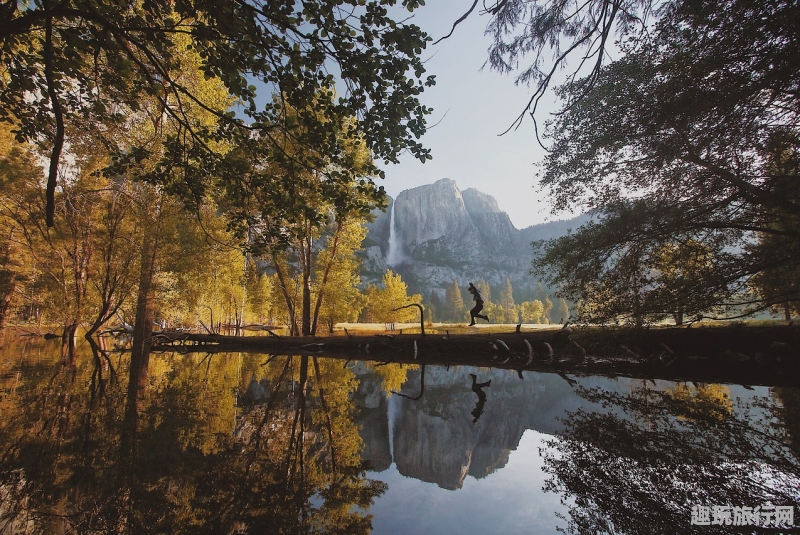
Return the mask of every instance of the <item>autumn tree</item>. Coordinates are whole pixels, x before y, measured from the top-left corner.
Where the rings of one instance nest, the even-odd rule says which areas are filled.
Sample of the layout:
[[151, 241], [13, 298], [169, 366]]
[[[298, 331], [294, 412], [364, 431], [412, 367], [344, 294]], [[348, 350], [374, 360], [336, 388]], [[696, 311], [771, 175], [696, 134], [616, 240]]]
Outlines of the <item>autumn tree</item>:
[[23, 284], [33, 278], [33, 274], [25, 266], [24, 248], [21, 243], [22, 239], [22, 231], [11, 215], [16, 213], [12, 200], [8, 195], [17, 184], [30, 182], [38, 177], [41, 171], [36, 163], [35, 155], [31, 148], [15, 142], [7, 125], [0, 125], [0, 192], [0, 201], [2, 201], [0, 212], [0, 226], [4, 229], [0, 238], [0, 330], [4, 327], [9, 318], [14, 303], [20, 302]]
[[426, 319], [429, 321], [437, 321], [441, 322], [447, 320], [445, 306], [438, 291], [434, 290], [430, 294], [425, 303]]
[[418, 319], [418, 310], [413, 307], [395, 310], [408, 304], [422, 302], [421, 295], [415, 294], [409, 296], [407, 292], [407, 286], [399, 274], [395, 274], [391, 270], [387, 270], [382, 279], [381, 287], [370, 285], [367, 289], [367, 302], [365, 312], [368, 321], [391, 323], [409, 322]]
[[360, 249], [367, 232], [362, 220], [352, 219], [342, 223], [340, 228], [338, 222], [326, 237], [327, 243], [317, 257], [316, 272], [321, 274], [321, 279], [315, 287], [315, 309], [311, 332], [316, 332], [317, 325], [321, 322], [327, 326], [329, 332], [333, 332], [334, 325], [339, 322], [355, 322], [365, 304], [365, 298], [359, 289], [361, 285], [360, 271], [361, 263], [355, 253]]
[[[298, 334], [309, 335], [315, 333], [331, 270], [345, 257], [351, 256], [355, 249], [346, 234], [371, 216], [373, 208], [385, 206], [385, 192], [373, 182], [378, 172], [360, 130], [359, 121], [352, 117], [330, 126], [335, 133], [331, 142], [336, 146], [310, 148], [299, 142], [308, 133], [299, 118], [302, 112], [289, 108], [282, 119], [295, 125], [288, 133], [257, 140], [232, 152], [228, 160], [230, 164], [225, 172], [229, 186], [220, 196], [223, 209], [234, 227], [253, 253], [267, 259], [278, 276], [293, 330]], [[290, 291], [290, 279], [296, 275], [300, 277], [300, 300], [296, 301]], [[332, 92], [321, 92], [316, 102], [327, 103], [337, 98]], [[335, 159], [330, 156], [330, 150], [339, 156]], [[276, 137], [281, 139], [274, 147]]]
[[542, 302], [537, 299], [537, 300], [521, 302], [519, 306], [520, 321], [524, 323], [543, 323], [544, 319], [544, 307]]
[[[157, 255], [157, 272], [154, 281], [155, 299], [153, 313], [158, 322], [162, 320], [168, 325], [196, 325], [200, 323], [210, 329], [224, 326], [234, 330], [242, 326], [250, 297], [263, 300], [264, 296], [255, 288], [253, 297], [249, 293], [251, 270], [256, 269], [249, 265], [242, 246], [227, 228], [227, 219], [211, 204], [207, 202], [194, 214], [190, 214], [173, 205], [169, 207], [170, 213], [163, 211], [159, 239], [161, 243]], [[257, 287], [259, 283], [253, 279], [252, 285]]]
[[270, 316], [272, 305], [271, 298], [273, 287], [273, 279], [265, 273], [261, 272], [256, 263], [251, 261], [247, 263], [246, 274], [247, 298], [247, 308], [249, 313], [253, 320], [260, 324], [265, 323]]
[[507, 276], [505, 282], [500, 294], [498, 303], [503, 312], [503, 316], [502, 320], [507, 323], [517, 323], [519, 319], [519, 315], [513, 297], [513, 289], [509, 278]]
[[[129, 247], [134, 230], [129, 213], [130, 204], [123, 180], [109, 180], [93, 172], [103, 163], [103, 151], [91, 142], [90, 136], [70, 125], [70, 133], [72, 164], [63, 171], [71, 176], [62, 182], [56, 196], [54, 227], [45, 227], [41, 198], [41, 170], [35, 163], [35, 156], [29, 147], [11, 141], [14, 146], [6, 159], [2, 174], [3, 192], [0, 213], [9, 224], [10, 252], [24, 250], [38, 273], [29, 275], [47, 304], [51, 322], [63, 325], [63, 339], [72, 345], [79, 326], [84, 323], [89, 337], [111, 318], [130, 295], [133, 284], [133, 255], [122, 253]], [[15, 167], [11, 160], [15, 160], [23, 167]], [[27, 158], [20, 156], [28, 150]]]
[[[153, 154], [145, 144], [116, 152], [118, 166], [133, 165], [148, 154], [159, 161], [148, 179], [194, 202], [208, 191], [213, 174], [208, 172], [222, 157], [213, 145], [221, 139], [247, 139], [254, 130], [268, 135], [288, 125], [276, 120], [275, 112], [287, 106], [309, 111], [320, 89], [330, 89], [337, 83], [345, 92], [340, 98], [301, 115], [309, 134], [304, 141], [326, 141], [333, 133], [329, 126], [345, 115], [361, 117], [365, 144], [381, 159], [395, 163], [400, 152], [407, 149], [423, 161], [429, 156], [416, 139], [425, 131], [425, 115], [431, 111], [419, 103], [418, 96], [433, 78], [423, 78], [425, 69], [419, 57], [429, 38], [416, 26], [391, 19], [383, 2], [310, 2], [300, 5], [292, 2], [208, 3], [138, 3], [121, 7], [94, 0], [64, 0], [22, 6], [14, 2], [4, 4], [0, 38], [4, 44], [0, 80], [0, 118], [19, 124], [18, 138], [47, 144], [50, 162], [46, 193], [47, 224], [52, 225], [59, 163], [65, 144], [65, 125], [82, 116], [99, 124], [126, 121], [126, 110], [139, 111], [143, 95], [156, 101], [176, 127], [165, 138], [166, 150]], [[187, 49], [196, 53], [203, 76], [219, 80], [228, 95], [242, 104], [241, 111], [247, 120], [224, 108], [209, 106], [201, 88], [177, 75]], [[258, 109], [253, 80], [259, 80], [269, 91], [278, 90], [281, 102]], [[211, 124], [198, 124], [186, 110], [199, 104], [215, 117]], [[401, 4], [411, 12], [421, 4], [415, 0], [404, 0]]]

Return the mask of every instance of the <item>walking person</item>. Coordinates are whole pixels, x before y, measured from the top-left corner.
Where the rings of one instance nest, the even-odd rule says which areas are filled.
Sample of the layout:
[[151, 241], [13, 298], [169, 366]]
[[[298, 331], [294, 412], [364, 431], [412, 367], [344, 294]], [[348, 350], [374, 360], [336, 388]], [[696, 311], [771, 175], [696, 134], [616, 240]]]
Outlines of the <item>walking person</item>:
[[488, 323], [489, 319], [488, 316], [479, 314], [479, 312], [483, 309], [484, 303], [483, 299], [478, 291], [470, 281], [468, 289], [469, 293], [471, 293], [476, 304], [470, 311], [471, 322], [469, 326], [475, 325], [475, 317], [480, 318], [486, 320]]

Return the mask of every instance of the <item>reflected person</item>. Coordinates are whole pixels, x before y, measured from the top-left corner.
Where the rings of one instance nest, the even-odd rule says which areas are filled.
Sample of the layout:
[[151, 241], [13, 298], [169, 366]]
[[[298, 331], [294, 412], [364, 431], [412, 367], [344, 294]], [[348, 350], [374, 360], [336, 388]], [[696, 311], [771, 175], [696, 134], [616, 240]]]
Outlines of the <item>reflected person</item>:
[[477, 422], [482, 413], [487, 398], [486, 394], [483, 390], [484, 387], [489, 387], [491, 384], [491, 380], [477, 384], [477, 375], [470, 373], [472, 381], [472, 391], [478, 395], [478, 400], [474, 409], [471, 413], [474, 418], [473, 420], [473, 424]]

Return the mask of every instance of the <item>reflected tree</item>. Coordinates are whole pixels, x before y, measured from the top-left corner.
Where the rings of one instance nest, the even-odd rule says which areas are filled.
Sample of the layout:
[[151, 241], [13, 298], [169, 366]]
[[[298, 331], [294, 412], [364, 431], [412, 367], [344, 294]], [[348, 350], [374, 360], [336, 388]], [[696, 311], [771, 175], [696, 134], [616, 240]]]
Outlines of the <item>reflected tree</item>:
[[[126, 388], [128, 357], [97, 345], [77, 347], [82, 354], [76, 367], [62, 366], [55, 359], [24, 370], [24, 378], [13, 390], [4, 388], [0, 406], [0, 530], [16, 532], [76, 532], [227, 533], [245, 530], [257, 533], [368, 533], [372, 518], [366, 513], [373, 499], [386, 489], [383, 483], [366, 479], [360, 456], [362, 444], [353, 420], [353, 406], [349, 397], [358, 384], [351, 371], [336, 364], [307, 357], [276, 358], [259, 367], [256, 357], [233, 354], [195, 355], [160, 355], [152, 359], [147, 383], [143, 387], [133, 378], [131, 390]], [[237, 388], [255, 373], [268, 395], [263, 403], [245, 408], [238, 406]]]
[[566, 531], [572, 533], [639, 533], [645, 526], [649, 533], [689, 533], [692, 505], [758, 506], [765, 503], [797, 506], [800, 501], [800, 462], [793, 452], [784, 427], [775, 425], [784, 409], [765, 398], [754, 398], [747, 403], [740, 401], [735, 408], [719, 385], [699, 385], [693, 389], [684, 385], [669, 389], [660, 389], [645, 383], [627, 393], [610, 392], [595, 388], [579, 390], [582, 396], [609, 409], [601, 413], [580, 409], [566, 417], [564, 436], [549, 441], [550, 449], [545, 450], [545, 471], [550, 475], [544, 490], [561, 493], [570, 510]]

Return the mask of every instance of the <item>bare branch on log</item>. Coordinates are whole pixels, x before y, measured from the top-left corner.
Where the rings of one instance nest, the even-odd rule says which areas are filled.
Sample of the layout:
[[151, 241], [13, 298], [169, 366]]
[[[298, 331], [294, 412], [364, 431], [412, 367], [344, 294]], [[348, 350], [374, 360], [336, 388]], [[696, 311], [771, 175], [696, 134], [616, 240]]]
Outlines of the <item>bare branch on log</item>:
[[420, 317], [421, 335], [425, 337], [424, 322], [424, 310], [421, 304], [410, 304], [393, 309], [391, 311], [396, 311], [402, 309], [411, 307], [415, 307], [419, 308], [420, 312]]

